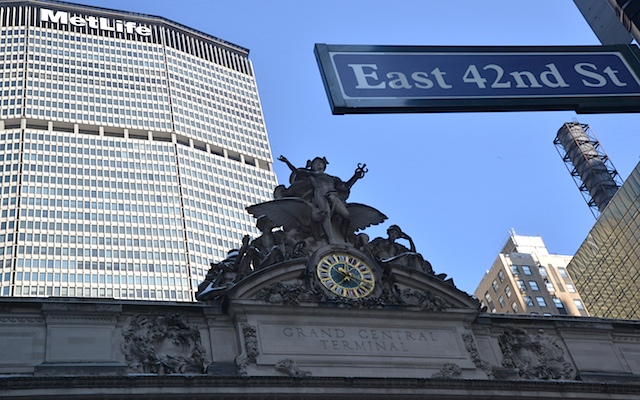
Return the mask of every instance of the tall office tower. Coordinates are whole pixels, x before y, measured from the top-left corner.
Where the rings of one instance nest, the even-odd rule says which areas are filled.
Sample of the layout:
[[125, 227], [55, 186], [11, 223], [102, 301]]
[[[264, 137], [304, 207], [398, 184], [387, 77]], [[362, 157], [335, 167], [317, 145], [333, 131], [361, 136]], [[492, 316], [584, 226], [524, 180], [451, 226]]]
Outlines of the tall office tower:
[[567, 267], [575, 280], [576, 286], [580, 292], [591, 315], [604, 318], [640, 319], [640, 164], [638, 164], [617, 192], [607, 207], [600, 216]]
[[243, 234], [259, 234], [244, 208], [250, 204], [270, 199], [276, 180], [252, 64], [248, 58], [248, 50], [164, 18], [54, 1], [27, 0], [0, 2], [0, 170], [2, 195], [0, 213], [0, 264], [3, 296], [63, 296], [192, 301], [197, 284], [203, 280], [211, 262], [225, 258], [227, 250], [240, 245]]
[[603, 45], [611, 45], [628, 44], [633, 40], [640, 41], [640, 0], [574, 0], [574, 2], [593, 31]]
[[554, 141], [556, 148], [561, 156], [594, 216], [603, 211], [621, 184], [620, 177], [588, 125], [575, 122], [565, 124], [560, 128]]
[[550, 254], [540, 236], [528, 236], [518, 235], [512, 230], [509, 238], [493, 264], [486, 273], [474, 293], [477, 298], [487, 307], [488, 312], [542, 315], [564, 315], [587, 316], [587, 311], [567, 271], [567, 264], [571, 261], [571, 256]]

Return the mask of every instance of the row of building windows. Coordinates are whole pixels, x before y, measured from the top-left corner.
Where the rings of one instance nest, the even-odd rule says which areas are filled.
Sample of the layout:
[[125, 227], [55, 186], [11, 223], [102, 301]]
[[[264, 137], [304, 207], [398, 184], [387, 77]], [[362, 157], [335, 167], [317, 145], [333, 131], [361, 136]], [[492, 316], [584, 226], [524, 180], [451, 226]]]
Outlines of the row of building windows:
[[[128, 260], [151, 260], [174, 261], [186, 261], [185, 253], [162, 251], [124, 250], [120, 250], [112, 248], [108, 249], [91, 247], [87, 248], [79, 247], [29, 246], [17, 245], [17, 255], [35, 255], [93, 257]], [[177, 246], [182, 250], [183, 245]], [[168, 251], [168, 248], [163, 249]]]
[[[58, 41], [55, 33], [47, 32], [41, 32], [40, 30], [30, 31], [30, 36], [29, 43], [63, 49], [77, 50], [83, 53], [92, 52], [127, 57], [136, 60], [148, 59], [162, 60], [161, 48], [157, 46], [140, 46], [139, 52], [135, 50], [136, 45], [129, 42], [120, 43], [122, 42], [108, 41], [106, 45], [102, 40], [93, 39], [95, 46], [92, 46], [92, 38], [64, 35], [63, 39]], [[24, 37], [12, 38], [8, 38], [6, 43], [25, 43]], [[122, 59], [118, 58], [112, 61], [121, 63]], [[107, 55], [106, 62], [111, 61]], [[4, 43], [0, 39], [0, 44]], [[101, 56], [103, 61], [105, 56]], [[39, 37], [46, 37], [41, 39]], [[77, 45], [75, 41], [79, 42]]]
[[[15, 266], [23, 270], [36, 269], [52, 269], [57, 271], [72, 270], [93, 270], [106, 271], [155, 272], [163, 275], [182, 274], [184, 275], [188, 273], [187, 268], [183, 265], [162, 264], [100, 261], [84, 261], [80, 259], [65, 260], [63, 259], [42, 259], [18, 258], [15, 262]], [[13, 260], [10, 259], [0, 260], [0, 268], [10, 269]], [[10, 279], [7, 271], [5, 272], [4, 281]]]
[[[527, 291], [527, 286], [525, 282], [521, 280], [516, 280], [518, 287], [522, 292]], [[528, 281], [530, 289], [534, 291], [538, 291], [539, 289], [538, 283], [535, 281]], [[550, 292], [554, 292], [555, 290], [554, 284], [546, 280], [545, 283], [546, 289]], [[575, 293], [575, 288], [573, 284], [565, 283], [568, 292]], [[494, 280], [492, 284], [493, 291], [497, 293], [499, 289], [497, 282]], [[505, 292], [507, 295], [507, 297], [511, 297], [511, 289], [508, 284], [505, 288]]]
[[[50, 63], [44, 64], [32, 63], [28, 63], [29, 77], [38, 78], [41, 76], [36, 76], [37, 70], [63, 73], [75, 76], [76, 82], [93, 85], [99, 81], [93, 81], [93, 77], [97, 78], [116, 79], [130, 85], [134, 83], [137, 84], [142, 84], [144, 83], [156, 85], [156, 84], [165, 86], [167, 82], [163, 77], [162, 72], [150, 70], [146, 71], [146, 77], [142, 76], [119, 72], [99, 72], [89, 68], [92, 66], [83, 66], [79, 64], [94, 64], [90, 62], [78, 62], [79, 66], [75, 67], [76, 62], [73, 63], [74, 66], [57, 66]], [[52, 58], [43, 56], [30, 56], [29, 61], [39, 61], [34, 58]], [[68, 60], [65, 64], [61, 61], [62, 65], [68, 65]], [[81, 76], [85, 76], [90, 78], [81, 78]], [[35, 48], [37, 52], [41, 49]], [[54, 56], [53, 60], [57, 60]]]
[[[174, 207], [147, 204], [123, 203], [114, 203], [95, 201], [88, 201], [64, 199], [52, 199], [39, 197], [35, 198], [31, 197], [21, 197], [21, 205], [33, 205], [38, 206], [37, 208], [42, 210], [41, 206], [48, 206], [61, 208], [80, 209], [110, 210], [150, 214], [171, 214], [180, 215], [181, 211], [180, 208]], [[3, 205], [16, 204], [16, 198], [6, 198], [1, 200]], [[63, 211], [55, 210], [50, 210], [49, 212], [57, 211], [56, 218], [70, 218], [69, 213], [59, 214]], [[4, 213], [2, 216], [7, 217]], [[6, 210], [1, 211], [6, 213]]]
[[[519, 266], [515, 265], [511, 265], [511, 271], [514, 276], [519, 275], [521, 270], [524, 275], [532, 275], [531, 267], [524, 265]], [[557, 269], [561, 277], [567, 278], [568, 274], [565, 267], [558, 267]], [[545, 267], [539, 266], [538, 268], [539, 274], [543, 277], [549, 276]], [[503, 277], [501, 280], [505, 278]]]
[[43, 297], [47, 296], [78, 297], [109, 298], [164, 300], [177, 300], [194, 301], [194, 293], [186, 290], [138, 289], [72, 287], [50, 286], [41, 286], [15, 286], [13, 295], [11, 292], [11, 286], [2, 286], [2, 296], [26, 296]]
[[[72, 75], [66, 75], [46, 73], [42, 73], [31, 71], [28, 73], [27, 87], [36, 88], [44, 88], [52, 82], [58, 81], [59, 88], [67, 91], [76, 92], [77, 100], [82, 100], [81, 93], [90, 93], [89, 89], [93, 89], [95, 94], [103, 92], [112, 92], [114, 97], [122, 93], [124, 94], [119, 97], [134, 99], [143, 99], [143, 96], [147, 96], [147, 99], [153, 95], [164, 100], [168, 90], [166, 86], [153, 86], [145, 85], [144, 82], [138, 83], [127, 83], [122, 81], [84, 78], [76, 77]], [[148, 103], [142, 102], [142, 108], [153, 108], [154, 103]], [[98, 86], [98, 88], [92, 88], [87, 85]], [[126, 90], [137, 91], [130, 93]], [[11, 86], [15, 86], [13, 82], [11, 80]], [[22, 76], [20, 71], [18, 77]], [[82, 84], [80, 87], [75, 84]], [[2, 68], [2, 64], [0, 64], [0, 69]]]
[[[63, 189], [59, 187], [26, 186], [25, 184], [22, 188], [22, 194], [59, 196], [70, 197], [78, 197], [102, 199], [113, 199], [144, 202], [154, 202], [170, 204], [179, 204], [180, 200], [177, 196], [171, 196], [124, 192], [122, 191], [112, 192], [101, 190]], [[3, 194], [12, 193], [17, 193], [17, 186], [5, 186], [3, 189]], [[156, 191], [160, 194], [162, 185], [154, 185]]]
[[[179, 190], [177, 186], [169, 185], [151, 184], [147, 183], [125, 182], [115, 180], [89, 179], [61, 177], [53, 177], [38, 175], [23, 175], [22, 179], [23, 183], [36, 183], [55, 184], [69, 186], [91, 187], [119, 189], [125, 189], [134, 191], [145, 192], [153, 191], [161, 193], [169, 193], [178, 194]], [[17, 175], [13, 175], [13, 179], [8, 179], [10, 176], [5, 177], [5, 182], [18, 182]], [[168, 178], [177, 179], [174, 176]]]
[[[119, 226], [88, 224], [80, 224], [57, 222], [43, 222], [38, 220], [36, 221], [19, 221], [19, 229], [58, 231], [73, 232], [95, 232], [112, 234], [130, 235], [137, 234], [144, 235], [144, 234], [156, 236], [160, 233], [165, 232], [168, 237], [168, 232], [180, 232], [181, 224], [175, 228], [149, 227], [140, 227], [128, 225], [126, 226]], [[2, 221], [0, 225], [0, 229], [13, 229], [15, 226], [15, 221]]]
[[[56, 39], [73, 42], [86, 43], [92, 43], [100, 46], [97, 48], [104, 48], [107, 46], [124, 49], [141, 51], [141, 54], [147, 54], [147, 52], [162, 52], [162, 50], [159, 46], [155, 45], [140, 44], [129, 40], [125, 41], [118, 41], [101, 38], [97, 36], [84, 35], [70, 35], [66, 33], [58, 33], [52, 30], [30, 29], [28, 34], [31, 36]], [[4, 35], [13, 33], [15, 35], [20, 34], [25, 35], [25, 29], [17, 30], [2, 31], [0, 34]]]
[[[536, 296], [535, 298], [536, 302], [534, 303], [532, 296], [523, 296], [523, 301], [527, 307], [533, 307], [536, 305], [540, 307], [547, 307], [546, 299], [542, 296]], [[552, 299], [555, 307], [560, 310], [565, 308], [562, 300], [554, 296]], [[575, 299], [572, 301], [578, 310], [584, 310], [584, 306], [581, 300]], [[518, 314], [519, 310], [518, 305], [516, 301], [515, 300], [511, 305], [513, 312]], [[507, 305], [505, 299], [501, 296], [499, 296], [498, 301], [503, 308]], [[488, 292], [485, 295], [485, 299], [488, 304], [492, 302], [492, 298]]]
[[187, 278], [168, 277], [143, 276], [108, 274], [66, 273], [50, 272], [30, 272], [24, 271], [14, 273], [14, 284], [42, 282], [65, 283], [96, 283], [113, 285], [150, 286], [188, 287], [189, 283]]
[[[157, 161], [162, 154], [157, 152], [169, 153], [168, 158], [163, 161], [175, 162], [175, 158], [173, 154], [174, 150], [173, 145], [169, 144], [148, 143], [137, 141], [118, 140], [100, 137], [96, 138], [89, 135], [78, 135], [61, 132], [57, 132], [54, 134], [27, 131], [24, 138], [28, 140], [46, 141], [76, 144], [83, 144], [88, 147], [90, 151], [98, 151], [100, 147], [108, 147], [134, 150], [136, 151], [122, 152], [117, 151], [113, 156], [134, 159], [146, 159]], [[20, 139], [20, 133], [15, 131], [15, 139]], [[9, 133], [7, 139], [12, 140], [12, 133]], [[111, 151], [104, 148], [103, 151]], [[112, 155], [110, 153], [103, 155]], [[94, 155], [98, 153], [90, 153]], [[3, 136], [0, 136], [1, 141]]]
[[[170, 124], [166, 122], [154, 121], [147, 119], [122, 118], [103, 115], [86, 114], [70, 112], [54, 111], [46, 109], [29, 109], [24, 112], [26, 117], [39, 117], [56, 120], [60, 120], [68, 122], [72, 121], [77, 122], [92, 123], [110, 125], [123, 125], [136, 126], [137, 128], [152, 129], [159, 131], [165, 131], [171, 128]], [[11, 117], [16, 116], [21, 116], [21, 109], [10, 109], [8, 110], [2, 110], [2, 115]]]
[[[136, 248], [140, 247], [159, 248], [171, 248], [178, 249], [184, 246], [184, 241], [174, 241], [157, 239], [114, 237], [97, 237], [69, 235], [35, 234], [29, 233], [18, 233], [19, 243], [23, 242], [28, 243], [49, 243], [90, 244], [104, 246], [120, 246], [123, 248]], [[14, 235], [12, 232], [11, 234], [0, 234], [0, 241], [13, 241]], [[172, 231], [177, 232], [177, 230]]]

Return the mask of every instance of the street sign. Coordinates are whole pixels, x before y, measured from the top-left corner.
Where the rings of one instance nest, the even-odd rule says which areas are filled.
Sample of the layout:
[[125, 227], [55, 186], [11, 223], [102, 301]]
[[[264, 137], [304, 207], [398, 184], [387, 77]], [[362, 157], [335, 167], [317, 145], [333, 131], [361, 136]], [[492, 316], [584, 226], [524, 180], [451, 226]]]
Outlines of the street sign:
[[574, 110], [579, 113], [640, 112], [640, 49], [634, 45], [604, 46], [536, 47], [470, 47], [356, 46], [316, 44], [315, 51], [333, 114], [376, 113], [502, 111]]

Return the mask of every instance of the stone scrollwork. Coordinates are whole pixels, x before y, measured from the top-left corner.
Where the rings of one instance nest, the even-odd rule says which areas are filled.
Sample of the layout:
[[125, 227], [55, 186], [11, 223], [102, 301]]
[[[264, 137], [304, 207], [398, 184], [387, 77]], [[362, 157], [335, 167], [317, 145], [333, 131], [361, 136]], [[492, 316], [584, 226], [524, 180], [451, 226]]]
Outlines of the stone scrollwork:
[[571, 364], [565, 360], [563, 351], [553, 339], [541, 333], [532, 335], [522, 328], [507, 327], [498, 339], [503, 355], [502, 365], [507, 368], [515, 370], [522, 379], [572, 379], [574, 370]]
[[317, 294], [311, 291], [302, 283], [286, 283], [278, 282], [262, 289], [256, 294], [255, 298], [273, 304], [298, 305], [302, 302], [318, 301], [319, 297]]
[[441, 297], [436, 295], [429, 291], [421, 291], [404, 288], [406, 289], [397, 290], [397, 297], [396, 305], [418, 306], [421, 310], [432, 311], [443, 311], [451, 307], [450, 304]]
[[482, 360], [477, 347], [476, 343], [472, 334], [468, 332], [464, 332], [462, 336], [466, 349], [469, 353], [473, 362], [476, 366], [484, 371], [490, 379], [495, 379], [495, 376], [491, 367], [486, 361]]
[[457, 364], [453, 363], [445, 363], [437, 373], [435, 373], [431, 376], [432, 378], [447, 379], [454, 379], [458, 377], [462, 374], [462, 370]]
[[312, 374], [308, 371], [301, 370], [297, 365], [295, 361], [290, 359], [284, 359], [277, 362], [275, 366], [276, 370], [285, 374], [291, 377], [306, 377]]
[[243, 376], [247, 376], [247, 367], [251, 364], [255, 364], [259, 354], [258, 345], [257, 332], [256, 327], [248, 324], [242, 324], [242, 331], [244, 342], [245, 351], [235, 359], [239, 375]]
[[149, 316], [139, 315], [128, 318], [123, 327], [122, 332], [124, 339], [121, 349], [126, 358], [129, 370], [134, 373], [149, 373], [161, 375], [179, 373], [193, 373], [200, 374], [204, 372], [205, 351], [201, 343], [200, 333], [197, 328], [189, 325], [185, 316], [176, 313], [168, 316], [158, 316], [154, 318]]
[[260, 290], [255, 296], [255, 298], [272, 304], [295, 305], [306, 302], [336, 303], [340, 305], [356, 308], [382, 308], [389, 305], [417, 307], [421, 310], [432, 311], [444, 311], [452, 306], [441, 297], [429, 291], [422, 291], [405, 288], [401, 290], [395, 288], [391, 290], [383, 290], [381, 297], [370, 297], [355, 299], [349, 299], [336, 296], [328, 296], [318, 288], [311, 290], [304, 283], [288, 283], [278, 282]]

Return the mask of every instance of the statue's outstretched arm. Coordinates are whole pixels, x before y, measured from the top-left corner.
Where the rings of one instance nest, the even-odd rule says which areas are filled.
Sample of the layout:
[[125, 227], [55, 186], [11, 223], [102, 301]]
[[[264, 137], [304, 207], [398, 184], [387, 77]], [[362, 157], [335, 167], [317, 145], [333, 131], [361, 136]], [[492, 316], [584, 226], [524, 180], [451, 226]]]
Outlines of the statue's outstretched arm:
[[296, 172], [297, 170], [297, 168], [291, 164], [287, 158], [285, 156], [281, 155], [278, 158], [278, 160], [283, 162], [286, 163], [286, 164], [292, 172]]
[[400, 237], [405, 239], [409, 241], [410, 247], [410, 251], [412, 252], [416, 252], [416, 248], [414, 243], [411, 237], [405, 233], [403, 232], [402, 232]]
[[366, 169], [366, 164], [360, 164], [359, 162], [358, 166], [355, 171], [353, 176], [346, 182], [347, 187], [350, 189], [356, 181], [364, 177], [364, 176], [368, 171], [368, 169]]

